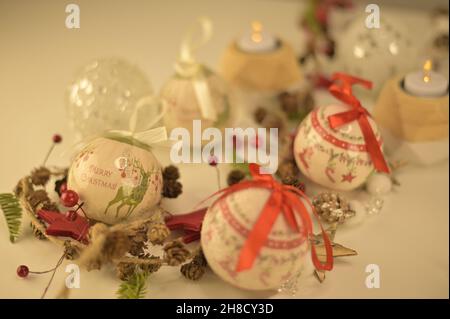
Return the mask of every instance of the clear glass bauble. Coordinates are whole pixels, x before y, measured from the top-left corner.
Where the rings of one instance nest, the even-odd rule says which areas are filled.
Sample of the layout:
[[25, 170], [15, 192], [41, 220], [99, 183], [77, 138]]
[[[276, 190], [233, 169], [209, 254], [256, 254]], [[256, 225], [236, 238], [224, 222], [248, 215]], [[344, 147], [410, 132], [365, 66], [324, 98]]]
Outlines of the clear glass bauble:
[[[144, 73], [136, 66], [120, 58], [106, 58], [92, 61], [80, 69], [69, 86], [66, 95], [66, 104], [71, 124], [79, 139], [100, 134], [107, 130], [129, 130], [129, 118], [140, 102], [153, 95], [153, 90], [149, 81]], [[158, 111], [156, 107], [150, 104], [139, 108], [139, 114], [136, 130], [147, 128], [146, 123], [150, 122]]]

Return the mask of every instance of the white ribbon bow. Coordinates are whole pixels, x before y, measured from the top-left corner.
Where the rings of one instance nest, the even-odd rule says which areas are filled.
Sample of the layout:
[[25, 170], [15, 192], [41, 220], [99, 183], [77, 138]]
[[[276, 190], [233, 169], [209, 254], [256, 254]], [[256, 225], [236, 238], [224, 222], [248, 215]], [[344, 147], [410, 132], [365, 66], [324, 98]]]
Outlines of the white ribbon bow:
[[[116, 134], [127, 137], [131, 137], [145, 144], [150, 145], [159, 143], [164, 142], [168, 140], [166, 127], [164, 126], [153, 128], [163, 117], [167, 109], [166, 104], [164, 100], [159, 100], [154, 96], [149, 96], [140, 99], [137, 103], [135, 109], [130, 117], [129, 124], [129, 130], [110, 130], [106, 133]], [[149, 129], [141, 131], [136, 131], [137, 127], [138, 114], [140, 109], [145, 105], [155, 105], [156, 108], [160, 102], [161, 104], [161, 111], [148, 125]]]
[[202, 117], [209, 120], [216, 121], [217, 119], [217, 113], [214, 107], [209, 87], [204, 72], [202, 65], [195, 60], [194, 54], [198, 49], [204, 45], [210, 40], [212, 33], [212, 23], [208, 18], [202, 17], [197, 21], [201, 29], [200, 39], [196, 42], [194, 38], [197, 30], [195, 30], [196, 25], [191, 27], [186, 34], [182, 42], [179, 57], [174, 67], [177, 74], [186, 77], [193, 78], [194, 91], [201, 111]]

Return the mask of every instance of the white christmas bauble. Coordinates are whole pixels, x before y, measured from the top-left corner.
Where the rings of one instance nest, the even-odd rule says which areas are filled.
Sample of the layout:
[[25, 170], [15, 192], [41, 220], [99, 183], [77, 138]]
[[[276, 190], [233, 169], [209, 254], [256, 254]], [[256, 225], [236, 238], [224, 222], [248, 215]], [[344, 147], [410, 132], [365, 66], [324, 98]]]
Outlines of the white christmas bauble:
[[[354, 189], [363, 184], [374, 169], [370, 156], [366, 149], [364, 137], [359, 126], [358, 121], [353, 121], [336, 129], [332, 129], [329, 125], [328, 120], [328, 116], [338, 113], [348, 111], [349, 107], [342, 105], [331, 105], [318, 108], [309, 113], [299, 126], [297, 134], [294, 141], [294, 154], [297, 165], [303, 174], [316, 183], [328, 188], [341, 191], [345, 191]], [[369, 117], [369, 122], [374, 133], [378, 141], [381, 141], [380, 134], [374, 121]]]
[[210, 127], [225, 127], [231, 116], [231, 103], [227, 86], [225, 81], [218, 75], [205, 67], [202, 67], [203, 80], [207, 85], [211, 103], [216, 112], [217, 117], [216, 121], [211, 120], [203, 117], [195, 86], [198, 81], [197, 77], [186, 77], [176, 74], [167, 81], [162, 88], [159, 96], [166, 101], [168, 107], [164, 117], [164, 124], [169, 131], [174, 128], [180, 127], [187, 128], [192, 134], [193, 120], [202, 120], [201, 125], [203, 129]]
[[68, 188], [77, 192], [84, 203], [83, 208], [89, 218], [109, 224], [114, 224], [122, 221], [135, 219], [150, 213], [152, 208], [160, 202], [162, 189], [162, 174], [160, 165], [157, 160], [147, 147], [133, 139], [114, 137], [109, 138], [99, 137], [88, 144], [76, 157], [69, 170], [68, 179]]
[[368, 179], [366, 184], [366, 188], [368, 192], [372, 195], [382, 195], [386, 194], [390, 192], [392, 187], [392, 182], [390, 177], [386, 174], [378, 173], [373, 173]]
[[[93, 61], [85, 66], [78, 72], [68, 88], [66, 96], [66, 102], [71, 124], [80, 138], [97, 135], [111, 129], [124, 130], [129, 129], [129, 119], [141, 100], [152, 95], [153, 91], [151, 85], [144, 73], [137, 67], [124, 60], [116, 58], [108, 58]], [[148, 123], [158, 113], [158, 109], [149, 104], [139, 109], [139, 117], [136, 129], [141, 130], [147, 128]]]
[[202, 225], [201, 238], [202, 249], [210, 267], [217, 275], [227, 282], [240, 288], [252, 290], [260, 290], [277, 289], [299, 271], [303, 264], [305, 255], [308, 250], [308, 241], [299, 234], [292, 231], [281, 213], [278, 217], [264, 245], [261, 249], [253, 264], [252, 268], [238, 272], [236, 270], [239, 254], [263, 207], [270, 194], [270, 190], [261, 188], [251, 188], [237, 191], [216, 202], [207, 212]]
[[405, 73], [417, 67], [419, 63], [420, 38], [418, 43], [417, 41], [419, 37], [411, 38], [412, 34], [403, 21], [397, 17], [392, 17], [382, 14], [380, 20], [380, 28], [367, 28], [366, 23], [367, 16], [365, 13], [356, 18], [341, 35], [337, 40], [337, 57], [340, 62], [340, 70], [346, 73], [355, 75], [366, 79], [370, 79], [374, 86], [374, 93], [381, 89], [385, 81], [396, 74]]

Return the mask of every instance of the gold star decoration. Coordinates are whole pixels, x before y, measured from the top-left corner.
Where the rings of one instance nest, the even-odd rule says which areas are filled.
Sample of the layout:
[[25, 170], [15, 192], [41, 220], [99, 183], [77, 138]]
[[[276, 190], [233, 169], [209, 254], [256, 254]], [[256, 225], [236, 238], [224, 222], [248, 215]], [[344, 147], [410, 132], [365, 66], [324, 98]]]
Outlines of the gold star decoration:
[[[349, 256], [353, 256], [357, 255], [357, 251], [354, 250], [334, 242], [335, 235], [336, 231], [336, 223], [326, 230], [326, 232], [330, 239], [333, 252], [333, 258]], [[322, 236], [321, 234], [315, 234], [313, 240], [316, 246], [317, 257], [322, 264], [326, 261], [326, 251]], [[325, 279], [325, 271], [315, 269], [314, 273], [316, 277], [321, 284]]]

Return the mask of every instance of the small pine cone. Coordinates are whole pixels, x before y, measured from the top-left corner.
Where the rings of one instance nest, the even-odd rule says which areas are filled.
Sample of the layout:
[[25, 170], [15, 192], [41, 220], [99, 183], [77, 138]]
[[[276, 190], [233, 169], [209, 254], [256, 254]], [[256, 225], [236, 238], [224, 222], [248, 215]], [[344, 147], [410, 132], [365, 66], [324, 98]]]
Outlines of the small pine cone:
[[147, 248], [147, 239], [148, 241], [147, 232], [147, 226], [143, 225], [145, 226], [140, 227], [133, 235], [129, 236], [128, 237], [130, 241], [130, 248], [128, 252], [132, 255], [138, 257], [144, 255]]
[[[288, 161], [281, 163], [278, 168], [277, 174], [281, 179], [282, 180], [292, 180], [297, 178], [298, 172], [297, 166], [292, 162], [291, 161]], [[287, 182], [286, 182], [285, 184], [291, 184]]]
[[175, 180], [164, 180], [163, 189], [162, 195], [167, 198], [175, 198], [179, 196], [182, 192], [182, 184]]
[[298, 110], [298, 95], [296, 94], [292, 94], [288, 92], [282, 92], [278, 97], [283, 111], [288, 114], [294, 114], [299, 111]]
[[44, 204], [43, 202], [42, 209], [45, 210], [57, 212], [60, 212], [58, 205], [54, 202], [45, 202]]
[[127, 235], [121, 231], [114, 231], [108, 233], [106, 237], [105, 241], [103, 245], [102, 254], [106, 261], [110, 261], [110, 260], [119, 258], [123, 256], [130, 250], [131, 242]]
[[257, 123], [260, 124], [262, 123], [267, 114], [267, 110], [266, 109], [262, 107], [258, 107], [254, 113], [254, 118]]
[[351, 209], [347, 201], [339, 194], [331, 192], [324, 192], [315, 197], [313, 201], [313, 205], [318, 215], [325, 221], [329, 223], [344, 223], [348, 219], [355, 216], [356, 212]]
[[66, 241], [64, 242], [65, 254], [65, 258], [69, 260], [73, 260], [78, 258], [80, 254], [80, 252], [78, 248], [76, 246], [72, 245], [70, 241]]
[[154, 225], [149, 229], [148, 236], [148, 238], [151, 243], [155, 245], [162, 245], [163, 243], [167, 238], [170, 234], [170, 231], [167, 226], [163, 223], [159, 223]]
[[172, 165], [168, 165], [170, 166], [165, 167], [162, 174], [163, 174], [164, 181], [165, 180], [176, 180], [180, 178], [180, 175], [179, 170], [176, 166]]
[[131, 241], [130, 249], [127, 252], [134, 256], [139, 257], [144, 255], [147, 248], [147, 244], [144, 242], [137, 242]]
[[61, 179], [56, 181], [55, 184], [55, 185], [54, 189], [56, 193], [60, 196], [61, 196], [61, 190], [60, 192], [61, 186], [65, 183], [67, 183], [67, 176], [63, 176], [65, 177]]
[[190, 280], [194, 280], [194, 281], [198, 280], [203, 276], [205, 272], [205, 268], [198, 264], [193, 262], [191, 262], [185, 264], [181, 266], [180, 271], [183, 275], [185, 277]]
[[[47, 238], [44, 233], [43, 233], [31, 222], [30, 221], [30, 226], [32, 230], [33, 234], [37, 239], [42, 240], [46, 240]], [[39, 223], [44, 226], [43, 222], [39, 220]]]
[[43, 167], [40, 167], [32, 171], [31, 176], [31, 178], [32, 184], [36, 185], [40, 185], [43, 186], [47, 183], [50, 178], [51, 173], [47, 168]]
[[121, 262], [116, 265], [116, 273], [118, 278], [123, 281], [127, 281], [135, 272], [137, 268], [136, 264], [130, 263]]
[[183, 263], [189, 258], [190, 254], [189, 250], [180, 242], [180, 241], [177, 240], [170, 242], [164, 246], [164, 257], [166, 260], [169, 266], [177, 266]]
[[298, 179], [292, 178], [286, 178], [288, 179], [283, 179], [282, 182], [283, 184], [292, 186], [298, 189], [302, 192], [304, 192], [306, 191], [306, 187], [304, 183], [300, 182]]
[[303, 97], [301, 103], [301, 108], [306, 111], [308, 112], [312, 110], [314, 107], [315, 102], [313, 96], [311, 92], [307, 92]]
[[238, 183], [245, 178], [245, 174], [240, 170], [232, 170], [228, 175], [227, 180], [227, 184], [230, 186]]
[[162, 265], [162, 262], [160, 257], [147, 254], [145, 255], [140, 258], [145, 259], [152, 261], [151, 263], [146, 263], [140, 264], [140, 268], [145, 272], [149, 273], [153, 273], [158, 271]]
[[260, 124], [264, 127], [267, 128], [277, 128], [280, 130], [282, 130], [284, 126], [283, 121], [281, 117], [275, 114], [268, 114]]
[[42, 207], [42, 205], [50, 203], [50, 200], [45, 190], [35, 190], [37, 191], [32, 191], [27, 197], [28, 200], [30, 205], [33, 209], [35, 212], [40, 204]]
[[199, 266], [206, 267], [207, 265], [207, 261], [205, 257], [201, 248], [200, 249], [199, 248], [195, 254], [194, 259], [193, 257], [192, 262], [198, 264]]

